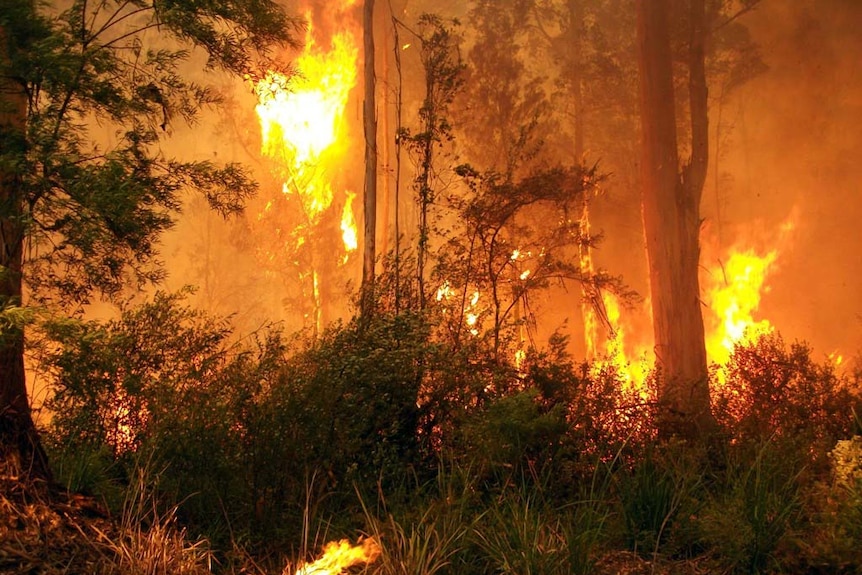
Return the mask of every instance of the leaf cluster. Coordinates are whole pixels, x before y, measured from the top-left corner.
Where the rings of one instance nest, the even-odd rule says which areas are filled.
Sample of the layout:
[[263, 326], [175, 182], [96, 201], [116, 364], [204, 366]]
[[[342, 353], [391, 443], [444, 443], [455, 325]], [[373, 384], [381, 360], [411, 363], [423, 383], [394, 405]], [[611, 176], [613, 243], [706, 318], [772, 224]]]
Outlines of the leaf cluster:
[[75, 0], [61, 11], [26, 1], [8, 0], [0, 14], [0, 28], [4, 33], [2, 76], [7, 79], [3, 108], [23, 99], [27, 103], [16, 123], [4, 124], [4, 144], [0, 149], [0, 166], [19, 177], [9, 190], [9, 201], [0, 206], [0, 219], [20, 223], [18, 242], [29, 241], [27, 277], [37, 296], [74, 304], [85, 303], [93, 292], [115, 297], [126, 282], [157, 281], [161, 276], [156, 240], [171, 226], [182, 203], [182, 194], [190, 190], [204, 195], [214, 208], [224, 213], [236, 212], [256, 187], [244, 168], [234, 163], [219, 167], [210, 162], [177, 160], [166, 156], [161, 148], [176, 118], [193, 124], [202, 108], [219, 103], [218, 94], [190, 79], [187, 64], [192, 61], [196, 47], [206, 51], [210, 65], [237, 74], [253, 73], [253, 66], [266, 63], [266, 53], [276, 43], [293, 43], [292, 33], [300, 24], [270, 1], [252, 0], [221, 2], [149, 1], [91, 3]]

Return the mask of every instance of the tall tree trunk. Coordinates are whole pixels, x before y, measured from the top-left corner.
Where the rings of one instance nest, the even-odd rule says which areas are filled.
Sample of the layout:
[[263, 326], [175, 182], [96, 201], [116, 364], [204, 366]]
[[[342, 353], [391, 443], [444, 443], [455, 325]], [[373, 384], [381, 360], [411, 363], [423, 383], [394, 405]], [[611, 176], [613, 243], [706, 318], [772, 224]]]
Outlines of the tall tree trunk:
[[394, 59], [397, 78], [395, 85], [395, 128], [394, 207], [394, 249], [395, 289], [394, 301], [396, 315], [401, 309], [401, 221], [400, 217], [401, 203], [401, 166], [403, 139], [402, 135], [403, 115], [403, 80], [401, 56], [401, 45], [399, 33], [399, 24], [390, 2], [390, 16], [392, 23]]
[[373, 295], [375, 272], [376, 248], [377, 176], [377, 146], [376, 137], [377, 133], [375, 87], [375, 57], [373, 28], [374, 0], [365, 0], [363, 15], [364, 37], [364, 105], [363, 109], [364, 131], [366, 149], [365, 154], [364, 237], [364, 249], [361, 303], [361, 312], [364, 318], [369, 316], [373, 302]]
[[[27, 394], [24, 364], [24, 333], [22, 325], [3, 326], [0, 332], [0, 459], [5, 463], [14, 462], [22, 476], [51, 480], [50, 469], [33, 422]], [[22, 302], [23, 245], [26, 233], [24, 207], [19, 176], [12, 171], [0, 169], [0, 309], [20, 306]], [[0, 151], [12, 156], [23, 151], [28, 100], [23, 86], [12, 78], [0, 77]], [[0, 57], [3, 69], [8, 69], [7, 32], [0, 27]]]
[[[391, 169], [390, 156], [390, 121], [391, 93], [389, 88], [381, 91], [382, 97], [382, 114], [378, 114], [382, 124], [380, 130], [383, 136], [380, 140], [380, 147], [378, 151], [378, 162], [382, 162], [384, 176], [380, 181], [381, 187], [378, 199], [378, 215], [382, 216], [382, 220], [378, 220], [377, 225], [378, 229], [377, 236], [379, 243], [376, 251], [381, 254], [389, 254], [389, 240], [391, 193], [390, 178], [389, 174]], [[384, 33], [383, 38], [381, 70], [381, 76], [384, 80], [384, 85], [389, 85], [390, 75], [390, 53], [388, 44], [390, 40], [389, 35]]]
[[660, 373], [659, 400], [660, 409], [659, 430], [662, 436], [678, 435], [695, 440], [712, 431], [715, 424], [711, 414], [703, 323], [700, 306], [698, 275], [699, 247], [699, 208], [707, 161], [705, 76], [703, 70], [703, 0], [691, 0], [692, 16], [700, 15], [699, 21], [692, 21], [692, 42], [690, 56], [690, 74], [693, 151], [691, 161], [679, 171], [671, 55], [667, 18], [668, 0], [637, 0], [642, 136], [643, 215], [649, 263], [656, 354]]
[[[583, 46], [584, 18], [581, 0], [568, 0], [567, 5], [569, 17], [569, 43], [570, 53], [569, 70], [574, 119], [573, 150], [574, 161], [581, 164], [584, 160], [585, 147], [583, 91], [583, 75], [584, 67]], [[598, 333], [598, 320], [596, 306], [602, 299], [600, 291], [592, 282], [580, 282], [581, 290], [579, 301], [583, 326], [583, 346], [587, 358], [594, 359]], [[591, 247], [586, 243], [578, 243], [579, 265], [583, 274], [592, 276], [594, 272]], [[581, 234], [585, 237], [590, 234], [589, 201], [585, 195], [580, 218]]]

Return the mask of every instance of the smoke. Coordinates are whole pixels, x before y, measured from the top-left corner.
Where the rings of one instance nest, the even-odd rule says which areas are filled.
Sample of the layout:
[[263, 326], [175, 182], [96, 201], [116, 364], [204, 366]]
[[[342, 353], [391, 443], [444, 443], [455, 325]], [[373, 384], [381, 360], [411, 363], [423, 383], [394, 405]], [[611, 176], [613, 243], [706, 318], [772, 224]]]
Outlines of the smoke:
[[[851, 0], [804, 0], [789, 2], [766, 0], [754, 11], [743, 17], [769, 69], [739, 89], [724, 105], [721, 128], [728, 130], [717, 159], [711, 156], [711, 182], [704, 194], [704, 215], [707, 221], [707, 235], [717, 236], [725, 248], [741, 235], [778, 243], [779, 254], [759, 311], [789, 340], [805, 340], [812, 344], [816, 353], [825, 355], [837, 350], [847, 356], [862, 348], [862, 316], [859, 304], [862, 257], [859, 228], [862, 217], [862, 164], [858, 161], [862, 139], [862, 38], [857, 27], [862, 20], [862, 4]], [[796, 229], [782, 240], [780, 226], [795, 214]], [[718, 109], [713, 105], [710, 121], [715, 128]]]
[[[852, 0], [767, 0], [742, 17], [768, 69], [726, 95], [714, 89], [710, 95], [711, 153], [709, 174], [703, 200], [704, 234], [703, 268], [719, 267], [728, 250], [735, 247], [777, 252], [756, 319], [766, 319], [789, 340], [808, 340], [822, 357], [836, 350], [848, 357], [862, 347], [862, 311], [859, 304], [862, 273], [862, 192], [862, 163], [857, 161], [862, 147], [862, 37], [857, 30], [862, 18], [862, 3]], [[169, 288], [189, 283], [199, 286], [196, 304], [220, 313], [238, 313], [249, 330], [265, 321], [287, 318], [285, 287], [262, 275], [254, 257], [257, 249], [246, 241], [262, 206], [252, 202], [244, 218], [226, 223], [191, 206], [176, 232], [166, 242], [164, 251], [171, 271]], [[616, 137], [618, 150], [609, 154], [588, 139], [591, 123], [604, 122], [603, 112], [587, 116], [587, 159], [612, 172], [603, 195], [595, 201], [592, 212], [594, 230], [602, 230], [606, 238], [595, 254], [599, 266], [622, 276], [628, 284], [646, 296], [648, 286], [637, 187], [630, 174], [637, 174], [637, 133], [631, 133], [631, 145]], [[189, 132], [175, 135], [184, 150], [201, 157], [243, 161], [255, 168], [265, 194], [278, 183], [260, 161], [258, 125], [253, 114], [254, 99], [247, 87], [235, 83], [227, 88], [234, 103]], [[569, 329], [577, 338], [580, 291], [572, 285], [542, 306], [549, 315], [539, 318], [546, 334], [568, 321]], [[641, 309], [622, 311], [638, 340], [651, 339], [648, 315]], [[430, 8], [409, 1], [398, 17], [409, 18]], [[361, 147], [353, 146], [352, 172], [361, 164]], [[358, 108], [354, 101], [350, 113], [357, 122]], [[789, 220], [795, 223], [792, 231], [781, 230]], [[634, 63], [620, 63], [629, 70]], [[436, 8], [444, 17], [452, 14]]]

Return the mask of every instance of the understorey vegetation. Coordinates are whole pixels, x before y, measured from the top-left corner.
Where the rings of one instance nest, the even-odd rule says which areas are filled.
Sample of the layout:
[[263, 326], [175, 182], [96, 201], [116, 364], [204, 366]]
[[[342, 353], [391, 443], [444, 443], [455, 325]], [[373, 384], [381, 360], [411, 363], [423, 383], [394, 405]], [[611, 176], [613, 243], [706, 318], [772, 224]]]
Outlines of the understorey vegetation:
[[516, 363], [514, 352], [493, 354], [494, 337], [460, 340], [456, 348], [445, 336], [448, 315], [431, 305], [423, 312], [394, 312], [381, 292], [373, 318], [334, 326], [315, 339], [266, 329], [238, 341], [227, 322], [188, 308], [182, 294], [162, 294], [108, 322], [62, 320], [44, 325], [41, 361], [56, 382], [50, 423], [41, 431], [57, 481], [70, 491], [91, 498], [125, 535], [91, 539], [116, 572], [141, 572], [119, 562], [150, 559], [146, 546], [164, 548], [164, 565], [157, 572], [278, 573], [286, 565], [314, 558], [326, 541], [375, 536], [382, 555], [364, 569], [381, 573], [609, 573], [613, 572], [858, 573], [862, 568], [862, 460], [860, 375], [816, 362], [807, 346], [769, 335], [752, 344], [738, 346], [712, 399], [719, 432], [704, 442], [657, 441], [650, 390], [631, 390], [612, 367], [581, 364], [566, 355], [564, 339], [554, 337], [543, 352], [530, 351]]
[[[10, 0], [0, 9], [0, 573], [322, 575], [301, 567], [341, 539], [368, 549], [371, 559], [348, 570], [379, 575], [541, 575], [647, 573], [862, 573], [862, 368], [842, 367], [773, 332], [737, 346], [726, 365], [707, 367], [700, 272], [701, 201], [710, 157], [710, 94], [725, 97], [766, 69], [740, 18], [759, 0], [670, 2], [474, 0], [467, 11], [468, 25], [428, 14], [408, 25], [390, 11], [396, 71], [364, 70], [396, 100], [395, 130], [376, 134], [396, 149], [364, 165], [370, 181], [393, 169], [392, 229], [367, 227], [365, 240], [387, 236], [395, 248], [378, 258], [368, 244], [353, 319], [341, 306], [350, 249], [328, 239], [355, 194], [324, 207], [294, 203], [316, 186], [280, 167], [250, 153], [257, 168], [171, 157], [174, 130], [193, 128], [201, 113], [229, 109], [230, 91], [215, 90], [224, 77], [278, 92], [271, 73], [292, 71], [274, 49], [300, 48], [299, 37], [316, 23], [288, 15], [272, 0], [137, 0], [113, 2]], [[647, 237], [654, 340], [661, 368], [636, 385], [617, 357], [579, 361], [562, 331], [539, 342], [535, 295], [562, 288], [584, 333], [601, 326], [622, 347], [611, 313], [638, 296], [591, 258], [603, 235], [591, 229], [591, 204], [612, 189], [613, 228], [629, 251]], [[163, 286], [162, 235], [178, 222], [188, 192], [223, 216], [240, 214], [259, 191], [262, 211], [236, 223], [229, 266], [194, 265], [204, 286], [217, 275], [242, 277], [226, 301], [292, 322], [241, 331], [239, 319], [200, 311], [189, 292], [152, 292]], [[27, 372], [49, 384], [39, 418], [32, 417]], [[253, 150], [239, 133], [220, 129], [220, 148]], [[251, 287], [269, 273], [278, 281], [266, 306]], [[314, 169], [321, 174], [350, 173], [356, 166], [337, 158]], [[831, 47], [830, 31], [806, 16], [800, 26]], [[201, 84], [184, 73], [197, 62], [220, 73]], [[89, 319], [87, 307], [99, 300], [118, 313], [111, 319]], [[224, 122], [247, 124], [237, 105]], [[676, 115], [675, 101], [689, 100], [689, 113]], [[368, 98], [365, 128], [371, 129], [374, 106]], [[731, 131], [717, 121], [717, 143]], [[407, 207], [418, 221], [401, 221]]]

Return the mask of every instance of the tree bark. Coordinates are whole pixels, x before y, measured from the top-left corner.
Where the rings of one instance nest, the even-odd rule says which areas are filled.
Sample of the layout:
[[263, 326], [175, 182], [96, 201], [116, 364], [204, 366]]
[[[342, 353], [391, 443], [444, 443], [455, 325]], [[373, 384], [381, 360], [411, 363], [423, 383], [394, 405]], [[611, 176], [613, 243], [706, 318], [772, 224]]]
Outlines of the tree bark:
[[378, 160], [376, 136], [377, 132], [375, 88], [375, 55], [373, 30], [374, 0], [365, 0], [363, 13], [364, 39], [364, 104], [363, 111], [365, 146], [364, 223], [364, 248], [361, 302], [361, 315], [366, 318], [371, 312], [375, 274], [376, 248], [377, 177], [377, 166]]
[[[6, 464], [13, 464], [22, 477], [51, 480], [50, 469], [33, 421], [27, 393], [24, 364], [24, 331], [21, 325], [5, 325], [0, 332], [0, 461]], [[0, 308], [13, 308], [22, 305], [23, 248], [26, 232], [24, 206], [20, 177], [13, 171], [0, 169]], [[25, 146], [25, 130], [28, 106], [27, 95], [21, 83], [5, 75], [0, 78], [0, 152], [10, 158], [22, 154]], [[8, 70], [9, 56], [6, 30], [0, 28], [0, 61], [4, 70]]]
[[680, 172], [677, 142], [671, 53], [667, 20], [668, 0], [637, 0], [642, 136], [643, 217], [648, 255], [656, 355], [659, 369], [659, 431], [662, 436], [678, 435], [695, 440], [714, 429], [714, 421], [711, 414], [703, 322], [700, 307], [698, 273], [699, 251], [699, 210], [708, 154], [707, 146], [706, 87], [703, 69], [703, 0], [692, 0], [692, 16], [701, 15], [700, 22], [693, 22], [690, 58], [690, 75], [693, 151], [691, 160]]

